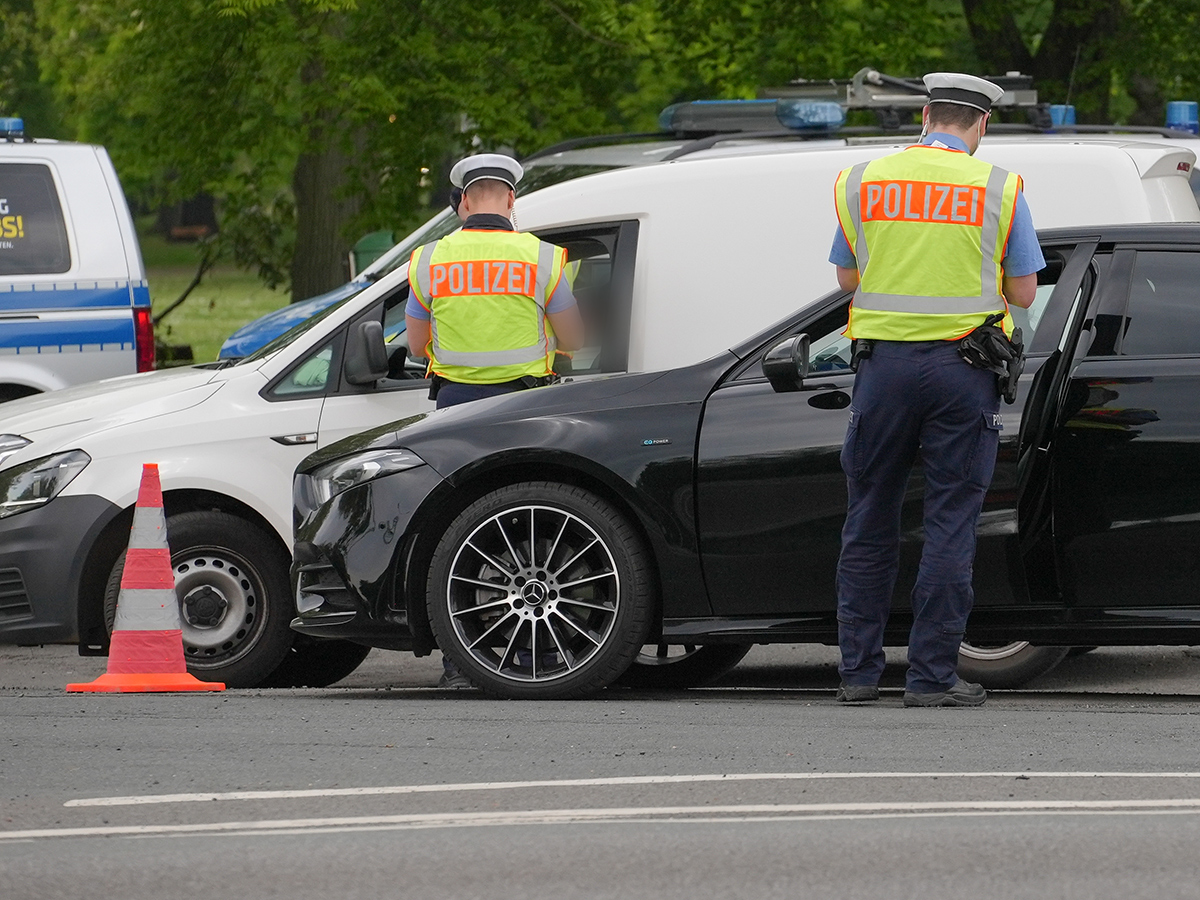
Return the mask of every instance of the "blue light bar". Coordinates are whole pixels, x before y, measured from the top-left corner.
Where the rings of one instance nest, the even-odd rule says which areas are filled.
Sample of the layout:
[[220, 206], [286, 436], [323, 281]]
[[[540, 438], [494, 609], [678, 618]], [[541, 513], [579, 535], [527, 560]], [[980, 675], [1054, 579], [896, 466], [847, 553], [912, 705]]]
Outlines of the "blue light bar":
[[1166, 127], [1195, 134], [1200, 133], [1200, 105], [1195, 101], [1169, 101], [1166, 105]]
[[808, 130], [835, 129], [840, 127], [845, 123], [846, 115], [840, 104], [832, 101], [790, 100], [777, 100], [776, 115], [781, 124], [789, 128]]
[[1052, 125], [1056, 127], [1061, 126], [1068, 126], [1076, 124], [1076, 109], [1074, 105], [1066, 104], [1050, 104], [1049, 111]]
[[7, 137], [20, 137], [24, 135], [24, 126], [23, 119], [11, 117], [0, 117], [0, 135]]
[[845, 112], [837, 101], [825, 101], [790, 99], [762, 99], [758, 100], [712, 100], [681, 103], [666, 107], [659, 116], [659, 125], [664, 130], [679, 133], [723, 133], [743, 131], [769, 131], [784, 128], [809, 131], [837, 128], [845, 122]]

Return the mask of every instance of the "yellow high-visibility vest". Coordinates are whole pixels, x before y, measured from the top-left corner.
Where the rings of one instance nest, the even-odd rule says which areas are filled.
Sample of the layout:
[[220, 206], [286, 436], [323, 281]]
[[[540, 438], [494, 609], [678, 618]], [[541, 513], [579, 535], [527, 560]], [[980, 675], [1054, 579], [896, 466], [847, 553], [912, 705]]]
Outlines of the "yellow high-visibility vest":
[[899, 341], [954, 340], [970, 332], [993, 313], [1004, 312], [1003, 329], [1011, 335], [1013, 324], [1003, 292], [1002, 262], [1022, 185], [1020, 177], [960, 151], [918, 144], [903, 151], [843, 170], [836, 179], [835, 194], [839, 223], [856, 259], [861, 280], [853, 298], [846, 334], [853, 338]]
[[553, 331], [546, 319], [546, 305], [563, 275], [566, 251], [527, 233], [487, 230], [464, 229], [415, 249], [410, 259], [410, 290], [431, 316], [431, 338], [427, 350], [431, 371], [451, 381], [472, 384], [495, 384], [530, 376], [541, 377], [550, 374], [556, 346]]

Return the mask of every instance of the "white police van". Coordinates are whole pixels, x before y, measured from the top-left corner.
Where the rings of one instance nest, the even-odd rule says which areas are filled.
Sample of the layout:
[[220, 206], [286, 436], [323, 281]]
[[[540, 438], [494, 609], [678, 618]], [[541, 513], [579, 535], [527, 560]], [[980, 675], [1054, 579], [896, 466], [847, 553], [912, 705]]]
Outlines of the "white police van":
[[101, 146], [24, 138], [22, 119], [0, 119], [0, 401], [154, 368], [154, 344], [148, 285], [130, 213], [110, 157]]

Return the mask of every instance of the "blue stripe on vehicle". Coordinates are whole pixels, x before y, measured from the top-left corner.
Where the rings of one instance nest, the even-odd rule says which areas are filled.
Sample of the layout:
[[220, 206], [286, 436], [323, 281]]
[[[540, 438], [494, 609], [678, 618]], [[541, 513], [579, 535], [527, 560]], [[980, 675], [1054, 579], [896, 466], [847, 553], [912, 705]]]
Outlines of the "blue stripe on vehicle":
[[0, 311], [21, 311], [60, 310], [111, 307], [127, 307], [132, 304], [139, 290], [146, 290], [146, 305], [148, 305], [148, 291], [143, 282], [128, 283], [81, 281], [34, 285], [24, 284], [0, 285]]
[[14, 348], [18, 353], [55, 352], [64, 347], [78, 350], [89, 349], [131, 349], [134, 341], [134, 328], [132, 316], [120, 319], [64, 321], [11, 320], [0, 320], [0, 348]]
[[148, 307], [151, 305], [150, 292], [148, 285], [144, 283], [134, 283], [132, 287], [133, 303], [134, 307]]

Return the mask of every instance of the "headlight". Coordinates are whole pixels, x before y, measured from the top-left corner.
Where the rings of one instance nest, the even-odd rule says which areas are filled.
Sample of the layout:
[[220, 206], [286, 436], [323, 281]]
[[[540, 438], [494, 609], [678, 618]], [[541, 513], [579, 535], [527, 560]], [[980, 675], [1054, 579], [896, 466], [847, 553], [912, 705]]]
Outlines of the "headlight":
[[48, 504], [91, 462], [90, 456], [81, 450], [73, 450], [34, 460], [0, 472], [0, 519]]
[[390, 449], [367, 452], [331, 463], [313, 471], [310, 476], [316, 506], [322, 505], [336, 495], [356, 486], [382, 477], [424, 465], [424, 461], [411, 451], [400, 449]]
[[4, 460], [23, 447], [32, 442], [30, 440], [21, 436], [12, 434], [0, 434], [0, 464], [3, 464]]

